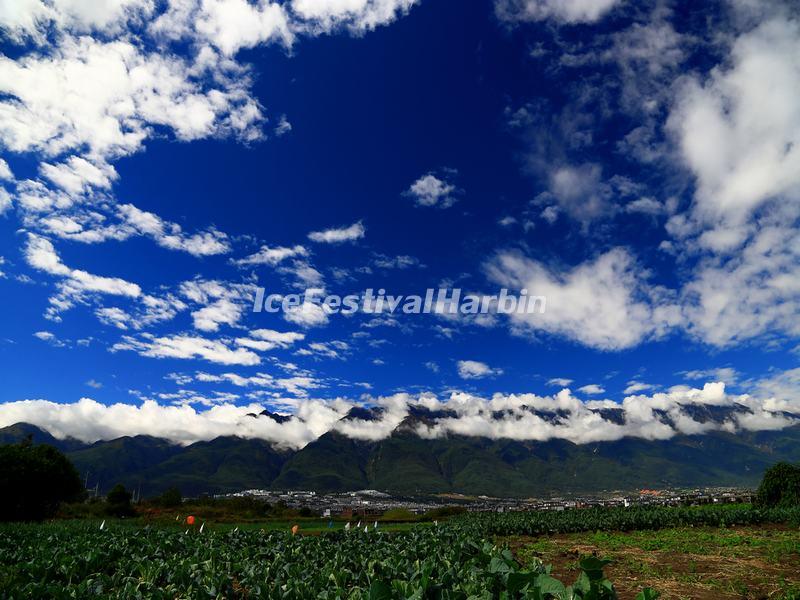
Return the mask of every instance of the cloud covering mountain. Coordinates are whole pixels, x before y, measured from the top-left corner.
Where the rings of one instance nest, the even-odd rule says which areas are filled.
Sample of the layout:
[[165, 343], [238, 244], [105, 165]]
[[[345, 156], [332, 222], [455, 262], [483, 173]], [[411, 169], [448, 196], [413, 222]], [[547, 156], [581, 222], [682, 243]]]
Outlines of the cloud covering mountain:
[[[613, 441], [628, 438], [665, 441], [677, 435], [693, 435], [716, 431], [724, 432], [778, 430], [800, 423], [800, 401], [795, 397], [738, 395], [726, 393], [724, 382], [707, 382], [702, 388], [681, 386], [659, 394], [626, 396], [621, 403], [610, 400], [580, 400], [568, 388], [548, 397], [531, 394], [495, 394], [489, 399], [457, 391], [442, 400], [431, 394], [398, 394], [361, 401], [304, 399], [278, 403], [285, 417], [279, 418], [259, 404], [235, 405], [224, 402], [200, 411], [188, 405], [168, 406], [149, 399], [137, 406], [119, 403], [106, 406], [86, 397], [73, 404], [59, 404], [41, 400], [11, 402], [0, 406], [0, 427], [24, 422], [39, 426], [58, 438], [70, 437], [89, 442], [125, 436], [146, 435], [186, 444], [228, 435], [265, 440], [279, 447], [297, 449], [333, 430], [355, 440], [379, 441], [401, 428], [427, 440], [452, 435], [531, 441], [565, 440], [578, 444]], [[781, 377], [800, 378], [797, 371]], [[776, 382], [762, 382], [763, 391]]]

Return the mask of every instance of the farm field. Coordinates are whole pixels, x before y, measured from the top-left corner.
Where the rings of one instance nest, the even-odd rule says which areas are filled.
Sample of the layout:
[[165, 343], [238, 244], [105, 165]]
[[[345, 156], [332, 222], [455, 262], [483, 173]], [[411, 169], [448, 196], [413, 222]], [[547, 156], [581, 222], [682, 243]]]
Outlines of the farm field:
[[606, 574], [614, 584], [621, 598], [632, 598], [645, 582], [660, 592], [662, 600], [681, 599], [800, 598], [800, 574], [797, 569], [800, 559], [800, 529], [783, 526], [761, 526], [724, 528], [679, 528], [651, 531], [582, 533], [539, 537], [512, 536], [498, 539], [500, 543], [507, 543], [522, 565], [540, 562], [553, 565], [553, 575], [560, 579], [572, 580], [579, 571], [578, 563], [581, 556], [596, 554], [613, 561], [606, 569]]
[[102, 529], [100, 520], [56, 521], [40, 524], [4, 524], [0, 528], [0, 598], [356, 598], [388, 600], [393, 598], [470, 599], [517, 598], [595, 600], [622, 598], [648, 600], [656, 597], [650, 586], [667, 598], [800, 598], [795, 570], [800, 560], [800, 509], [757, 510], [747, 506], [712, 507], [581, 510], [552, 513], [467, 514], [436, 524], [405, 524], [393, 531], [386, 526], [327, 531], [320, 520], [306, 521], [296, 536], [288, 532], [289, 521], [244, 525], [201, 523], [143, 525], [139, 520], [108, 520]]

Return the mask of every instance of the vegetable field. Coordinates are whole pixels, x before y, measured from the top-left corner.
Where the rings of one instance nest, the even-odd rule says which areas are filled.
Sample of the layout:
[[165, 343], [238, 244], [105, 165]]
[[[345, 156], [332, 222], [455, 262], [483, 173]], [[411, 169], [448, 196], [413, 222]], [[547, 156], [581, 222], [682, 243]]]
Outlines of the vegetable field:
[[[798, 517], [798, 511], [765, 512], [742, 508], [711, 508], [703, 509], [658, 509], [646, 511], [576, 511], [565, 513], [471, 514], [435, 525], [417, 526], [406, 532], [383, 531], [372, 526], [307, 535], [279, 531], [200, 528], [142, 526], [114, 521], [101, 528], [96, 522], [55, 522], [41, 525], [16, 524], [0, 526], [0, 597], [5, 598], [363, 598], [367, 599], [414, 598], [465, 599], [469, 598], [608, 599], [616, 597], [612, 584], [603, 576], [604, 561], [591, 555], [577, 558], [578, 569], [569, 587], [551, 576], [548, 566], [536, 559], [519, 562], [497, 535], [555, 533], [605, 529], [654, 529], [667, 522], [733, 524], [737, 520], [751, 523], [772, 519], [788, 522]], [[638, 589], [638, 599], [655, 598], [652, 590]]]
[[678, 527], [725, 527], [737, 525], [783, 524], [800, 526], [800, 507], [763, 509], [754, 508], [749, 505], [713, 505], [696, 507], [653, 507], [618, 509], [589, 509], [558, 512], [513, 512], [501, 514], [481, 513], [470, 515], [468, 522], [484, 535], [506, 536], [511, 535], [540, 535], [595, 531], [617, 531], [650, 530]]

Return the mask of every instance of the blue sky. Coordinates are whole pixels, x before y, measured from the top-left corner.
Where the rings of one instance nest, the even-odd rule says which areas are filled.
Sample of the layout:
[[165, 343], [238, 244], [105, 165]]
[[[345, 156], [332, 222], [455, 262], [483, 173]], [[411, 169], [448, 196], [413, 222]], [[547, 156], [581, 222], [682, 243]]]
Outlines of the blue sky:
[[[724, 382], [727, 402], [744, 394], [785, 405], [798, 402], [800, 130], [800, 20], [791, 3], [732, 0], [704, 3], [603, 0], [489, 0], [464, 3], [441, 0], [294, 0], [290, 2], [104, 0], [100, 3], [28, 0], [0, 13], [3, 41], [0, 63], [0, 220], [2, 425], [28, 417], [58, 433], [94, 437], [151, 431], [151, 422], [98, 430], [76, 425], [80, 398], [92, 398], [92, 415], [109, 405], [179, 407], [201, 413], [259, 405], [285, 411], [381, 402], [398, 394], [485, 397], [525, 394], [550, 397], [566, 387], [577, 401], [618, 402], [634, 394], [646, 403]], [[294, 315], [251, 313], [254, 289], [283, 294], [317, 288], [340, 296], [383, 287], [391, 294], [419, 294], [439, 285], [492, 295], [502, 286], [548, 297], [545, 315], [446, 318], [441, 315]], [[50, 403], [73, 407], [67, 418]]]

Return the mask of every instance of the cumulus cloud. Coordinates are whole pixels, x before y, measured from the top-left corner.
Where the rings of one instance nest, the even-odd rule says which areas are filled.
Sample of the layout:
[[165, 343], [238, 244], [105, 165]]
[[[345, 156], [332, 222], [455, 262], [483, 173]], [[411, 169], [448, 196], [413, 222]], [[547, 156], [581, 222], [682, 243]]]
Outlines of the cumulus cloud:
[[730, 256], [710, 256], [702, 258], [695, 268], [692, 278], [685, 284], [682, 293], [684, 310], [689, 333], [717, 347], [726, 347], [762, 336], [774, 336], [781, 333], [794, 337], [800, 334], [800, 231], [779, 221], [786, 219], [777, 214], [772, 223], [762, 223], [760, 228], [740, 251]]
[[491, 367], [485, 363], [479, 361], [469, 360], [461, 360], [457, 362], [457, 369], [459, 376], [463, 379], [477, 379], [496, 376], [503, 373], [502, 369]]
[[740, 36], [733, 45], [729, 63], [713, 69], [706, 81], [689, 77], [677, 99], [670, 117], [670, 127], [676, 134], [684, 160], [697, 178], [695, 214], [702, 222], [736, 227], [742, 223], [761, 205], [771, 199], [787, 197], [796, 201], [800, 192], [800, 107], [796, 101], [800, 90], [800, 66], [796, 58], [800, 52], [800, 23], [797, 19], [775, 18]]
[[110, 33], [118, 31], [121, 25], [130, 18], [140, 18], [148, 15], [152, 12], [153, 4], [150, 0], [98, 0], [89, 4], [82, 2], [68, 1], [46, 2], [42, 0], [24, 0], [0, 12], [0, 27], [15, 38], [29, 37], [36, 41], [44, 42], [43, 36], [48, 27], [54, 26], [58, 29], [70, 29], [79, 32], [87, 32], [104, 30]]
[[277, 444], [292, 447], [301, 447], [326, 432], [346, 413], [338, 404], [319, 402], [307, 405], [297, 412], [306, 419], [293, 419], [281, 424], [267, 417], [256, 418], [248, 415], [260, 413], [264, 407], [258, 404], [239, 406], [227, 403], [198, 410], [187, 404], [177, 405], [165, 405], [148, 399], [139, 406], [119, 403], [106, 406], [86, 397], [74, 404], [60, 404], [42, 400], [29, 400], [3, 404], [0, 408], [0, 422], [3, 426], [20, 421], [29, 422], [42, 427], [59, 437], [71, 436], [89, 442], [129, 435], [145, 434], [164, 438], [179, 444], [186, 444], [228, 435], [270, 440]]
[[[332, 429], [353, 438], [374, 441], [386, 438], [402, 424], [424, 438], [452, 435], [479, 436], [488, 438], [545, 441], [559, 438], [580, 444], [619, 440], [628, 437], [662, 441], [681, 434], [694, 435], [715, 431], [774, 430], [800, 423], [800, 401], [797, 395], [800, 374], [786, 371], [754, 387], [754, 394], [730, 395], [722, 382], [707, 383], [701, 388], [680, 387], [650, 396], [628, 395], [620, 404], [609, 400], [582, 402], [565, 389], [550, 397], [531, 394], [496, 394], [487, 399], [457, 391], [442, 400], [427, 392], [416, 396], [404, 394], [369, 399], [367, 403], [342, 399], [328, 400], [275, 398], [272, 403], [292, 417], [281, 423], [261, 413], [265, 408], [259, 404], [240, 406], [224, 401], [199, 410], [183, 400], [194, 398], [201, 407], [205, 396], [188, 393], [167, 394], [165, 398], [178, 404], [164, 404], [148, 399], [138, 406], [126, 404], [103, 405], [86, 397], [73, 404], [60, 404], [43, 400], [23, 400], [0, 405], [0, 427], [24, 421], [42, 427], [59, 438], [70, 436], [89, 442], [127, 435], [147, 434], [184, 444], [226, 435], [263, 439], [280, 446], [300, 448]], [[270, 377], [259, 374], [245, 379], [233, 374], [213, 375], [199, 373], [196, 378], [216, 382], [226, 380], [243, 387], [270, 382]], [[425, 419], [412, 418], [421, 414]]]
[[357, 33], [361, 33], [391, 22], [408, 12], [420, 0], [345, 0], [292, 0], [291, 5], [293, 12], [307, 23], [305, 27], [318, 31], [329, 31], [338, 27], [346, 27]]
[[[260, 102], [252, 96], [249, 67], [234, 58], [239, 49], [274, 43], [290, 48], [298, 35], [316, 35], [343, 26], [359, 34], [400, 17], [414, 4], [414, 0], [367, 0], [345, 3], [310, 0], [282, 3], [265, 0], [172, 0], [158, 4], [149, 0], [101, 0], [92, 3], [65, 1], [26, 0], [0, 12], [0, 31], [24, 51], [0, 58], [0, 143], [7, 152], [28, 154], [40, 159], [38, 178], [16, 182], [16, 199], [25, 228], [88, 243], [126, 239], [134, 235], [148, 235], [163, 247], [200, 257], [230, 252], [228, 237], [214, 228], [194, 234], [184, 233], [178, 225], [128, 204], [117, 207], [112, 187], [118, 176], [112, 161], [142, 150], [147, 139], [170, 134], [182, 142], [215, 136], [232, 136], [249, 143], [264, 137], [262, 126], [266, 121]], [[264, 252], [241, 260], [241, 265], [277, 261], [281, 257], [265, 247]], [[11, 207], [12, 195], [0, 186], [0, 213]], [[15, 181], [6, 161], [1, 161], [0, 180]], [[283, 115], [274, 133], [281, 135], [292, 127]]]
[[551, 270], [541, 263], [514, 252], [500, 252], [486, 264], [487, 275], [493, 282], [515, 290], [526, 289], [530, 295], [547, 297], [545, 313], [513, 313], [509, 315], [512, 325], [522, 333], [544, 332], [561, 335], [592, 347], [611, 350], [634, 346], [644, 339], [661, 335], [680, 322], [680, 309], [661, 296], [662, 291], [649, 287], [633, 257], [624, 249], [613, 249], [588, 262], [563, 272]]
[[428, 207], [434, 207], [443, 209], [451, 207], [458, 199], [458, 194], [462, 193], [450, 180], [457, 172], [448, 169], [439, 174], [438, 176], [433, 173], [427, 173], [412, 183], [408, 189], [403, 194], [412, 198], [417, 206]]
[[319, 243], [337, 244], [338, 243], [353, 241], [363, 238], [365, 235], [366, 229], [360, 221], [349, 226], [338, 228], [333, 228], [309, 233], [308, 238], [313, 241]]
[[240, 86], [223, 91], [204, 89], [200, 79], [192, 76], [192, 65], [174, 55], [143, 52], [130, 41], [103, 42], [90, 37], [66, 38], [47, 55], [32, 53], [16, 60], [0, 56], [0, 90], [5, 95], [0, 104], [0, 140], [7, 149], [14, 152], [38, 151], [51, 156], [87, 148], [95, 156], [115, 157], [137, 151], [150, 133], [151, 126], [158, 125], [170, 128], [180, 140], [190, 140], [208, 136], [218, 126], [237, 131], [242, 135], [251, 136], [261, 116], [253, 101]]
[[[245, 0], [202, 0], [195, 24], [197, 34], [204, 37], [216, 46], [224, 55], [231, 56], [241, 49], [253, 47], [259, 44], [277, 41], [289, 46], [294, 38], [286, 11], [282, 5], [264, 0], [249, 2]], [[168, 26], [162, 22], [162, 26]]]
[[202, 331], [211, 332], [218, 331], [221, 325], [236, 326], [242, 318], [245, 308], [252, 300], [254, 291], [252, 285], [230, 283], [214, 280], [197, 279], [184, 282], [180, 285], [180, 292], [188, 301], [203, 306], [192, 312], [194, 327]]
[[573, 379], [563, 378], [552, 378], [547, 381], [547, 385], [551, 386], [555, 386], [563, 388], [570, 386], [573, 382]]

